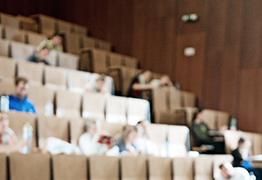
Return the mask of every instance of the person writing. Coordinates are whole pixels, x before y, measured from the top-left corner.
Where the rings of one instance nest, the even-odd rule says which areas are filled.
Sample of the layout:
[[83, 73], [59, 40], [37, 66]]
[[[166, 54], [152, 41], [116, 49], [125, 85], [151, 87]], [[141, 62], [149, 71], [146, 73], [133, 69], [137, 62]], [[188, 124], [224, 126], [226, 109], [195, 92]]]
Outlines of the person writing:
[[170, 88], [176, 90], [176, 89], [171, 80], [169, 76], [168, 75], [164, 75], [159, 78], [161, 79], [153, 79], [150, 83], [152, 87], [152, 88], [165, 87]]
[[127, 94], [128, 97], [137, 97], [135, 98], [141, 97], [141, 92], [142, 90], [146, 90], [151, 89], [151, 85], [149, 83], [152, 78], [152, 74], [151, 71], [147, 70], [140, 74], [134, 77], [131, 83], [128, 91]]
[[236, 167], [241, 167], [245, 168], [248, 172], [253, 172], [258, 180], [262, 180], [262, 169], [258, 168], [255, 168], [249, 160], [249, 156], [248, 152], [249, 148], [251, 145], [250, 141], [245, 140], [247, 139], [241, 138], [240, 138], [238, 142], [238, 146], [234, 151], [233, 149], [232, 153], [231, 153], [234, 159], [233, 162], [233, 166]]
[[123, 129], [121, 136], [118, 140], [116, 146], [118, 148], [119, 154], [124, 155], [129, 155], [134, 156], [138, 155], [138, 152], [136, 146], [134, 144], [137, 137], [137, 132], [138, 132], [136, 127], [134, 126], [126, 125]]
[[48, 50], [47, 46], [44, 46], [43, 48], [39, 50], [36, 54], [31, 55], [28, 59], [28, 61], [38, 63], [42, 63], [46, 65], [50, 65], [51, 64], [47, 61], [47, 57], [49, 54], [49, 48]]

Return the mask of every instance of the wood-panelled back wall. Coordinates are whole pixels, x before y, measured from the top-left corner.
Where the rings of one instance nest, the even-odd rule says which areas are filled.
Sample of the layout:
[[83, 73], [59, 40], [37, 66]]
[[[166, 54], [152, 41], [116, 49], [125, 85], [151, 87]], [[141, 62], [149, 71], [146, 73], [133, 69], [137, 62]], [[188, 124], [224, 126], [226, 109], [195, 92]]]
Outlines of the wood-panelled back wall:
[[[240, 129], [247, 131], [262, 132], [261, 124], [262, 110], [262, 7], [262, 0], [219, 0], [101, 0], [79, 0], [59, 2], [54, 0], [41, 1], [37, 0], [33, 1], [25, 0], [18, 1], [12, 0], [1, 1], [0, 10], [7, 13], [28, 15], [35, 13], [42, 13], [87, 26], [90, 31], [90, 35], [99, 38], [112, 42], [116, 52], [138, 57], [141, 68], [160, 73], [165, 73], [171, 76], [172, 80], [180, 81], [182, 90], [195, 92], [199, 99], [199, 107], [228, 111], [238, 119]], [[181, 15], [195, 13], [199, 15], [199, 21], [195, 23], [185, 23], [181, 21]], [[196, 47], [196, 54], [192, 57], [184, 56], [184, 47]]]

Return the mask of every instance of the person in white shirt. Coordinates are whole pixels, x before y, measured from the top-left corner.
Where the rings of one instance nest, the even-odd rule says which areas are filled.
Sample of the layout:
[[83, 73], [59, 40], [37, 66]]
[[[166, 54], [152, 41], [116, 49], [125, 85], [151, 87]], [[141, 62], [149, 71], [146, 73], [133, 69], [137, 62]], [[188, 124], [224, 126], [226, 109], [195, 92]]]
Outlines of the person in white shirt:
[[87, 91], [95, 93], [103, 93], [101, 94], [110, 93], [105, 90], [105, 86], [106, 80], [105, 82], [106, 76], [104, 75], [100, 75], [95, 81], [94, 83], [87, 84], [85, 87]]
[[101, 137], [100, 133], [99, 135], [97, 128], [98, 129], [96, 121], [89, 121], [86, 125], [86, 132], [80, 136], [79, 141], [79, 145], [81, 152], [87, 156], [95, 155], [95, 154], [99, 155], [106, 154], [104, 153], [108, 150], [108, 146], [105, 144], [98, 143]]
[[164, 75], [159, 78], [161, 79], [152, 79], [154, 80], [150, 81], [150, 84], [152, 88], [165, 87], [170, 88], [176, 90], [176, 88], [173, 84], [169, 76], [168, 75]]
[[22, 147], [25, 145], [25, 141], [24, 140], [18, 141], [17, 137], [11, 128], [9, 128], [9, 120], [7, 114], [0, 112], [0, 153], [4, 153], [9, 154], [12, 152], [20, 152], [22, 151]]
[[219, 167], [221, 171], [221, 175], [219, 179], [217, 180], [250, 180], [250, 177], [248, 171], [246, 169], [239, 167], [235, 168], [229, 163], [223, 163], [225, 164], [221, 164]]
[[144, 120], [143, 121], [139, 121], [136, 126], [138, 130], [138, 134], [137, 139], [136, 139], [134, 144], [139, 152], [142, 154], [148, 155], [152, 155], [159, 156], [158, 149], [155, 143], [150, 140], [148, 135], [147, 130], [148, 121]]

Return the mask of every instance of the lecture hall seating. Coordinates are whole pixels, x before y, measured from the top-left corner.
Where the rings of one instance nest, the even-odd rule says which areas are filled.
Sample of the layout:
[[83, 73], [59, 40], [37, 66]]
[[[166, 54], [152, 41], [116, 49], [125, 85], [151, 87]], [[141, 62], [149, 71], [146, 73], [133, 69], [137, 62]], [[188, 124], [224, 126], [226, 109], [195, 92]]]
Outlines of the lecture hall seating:
[[46, 105], [49, 101], [50, 102], [54, 104], [55, 90], [47, 88], [43, 87], [45, 86], [34, 85], [30, 84], [30, 87], [28, 91], [28, 99], [32, 102], [33, 102], [36, 109], [38, 115], [45, 115], [45, 111]]
[[97, 93], [85, 92], [83, 96], [83, 102], [82, 106], [83, 108], [82, 117], [85, 118], [91, 118], [102, 121], [105, 120], [105, 106], [106, 102], [105, 95], [103, 94]]
[[14, 60], [10, 58], [4, 56], [0, 56], [0, 77], [3, 78], [11, 78], [11, 79], [15, 77], [16, 71], [16, 63], [18, 63]]
[[38, 143], [40, 148], [46, 147], [45, 146], [45, 140], [50, 137], [54, 137], [60, 139], [64, 141], [69, 142], [69, 134], [68, 130], [69, 126], [69, 122], [68, 119], [64, 118], [59, 118], [54, 116], [48, 117], [42, 115], [38, 117]]
[[39, 85], [39, 86], [43, 84], [43, 75], [44, 65], [39, 63], [30, 62], [24, 61], [18, 61], [17, 64], [17, 76], [19, 77], [23, 77], [27, 78], [30, 82], [30, 84], [32, 84]]
[[18, 60], [27, 61], [27, 60], [34, 52], [36, 48], [37, 47], [27, 44], [25, 44], [17, 42], [11, 41], [11, 57]]
[[80, 118], [81, 116], [81, 111], [80, 113], [81, 107], [82, 94], [72, 92], [65, 90], [57, 90], [56, 93], [55, 102], [56, 100], [56, 116], [62, 118], [62, 117], [69, 118]]
[[39, 179], [48, 180], [52, 179], [56, 180], [63, 179], [68, 179], [85, 180], [89, 179], [96, 180], [108, 179], [117, 180], [121, 179], [126, 180], [144, 180], [148, 179], [155, 180], [171, 179], [178, 180], [199, 180], [197, 179], [206, 180], [217, 179], [220, 173], [219, 166], [222, 163], [232, 161], [232, 155], [201, 155], [197, 157], [178, 157], [171, 159], [172, 158], [149, 157], [144, 156], [132, 157], [128, 156], [124, 157], [120, 157], [92, 156], [88, 157], [81, 155], [53, 155], [36, 153], [38, 154], [20, 154], [14, 153], [8, 156], [0, 153], [0, 177], [5, 178], [9, 176], [10, 180], [25, 179], [32, 180]]
[[9, 122], [9, 126], [15, 133], [19, 140], [21, 140], [23, 137], [23, 127], [28, 121], [33, 128], [32, 143], [32, 147], [37, 147], [36, 130], [36, 120], [37, 116], [35, 114], [20, 112], [14, 111], [10, 111], [8, 112]]
[[[0, 54], [1, 56], [5, 56], [8, 57], [9, 56], [9, 52], [10, 42], [11, 41], [7, 40], [0, 39]], [[1, 31], [1, 26], [0, 29]], [[0, 34], [1, 36], [1, 32]]]

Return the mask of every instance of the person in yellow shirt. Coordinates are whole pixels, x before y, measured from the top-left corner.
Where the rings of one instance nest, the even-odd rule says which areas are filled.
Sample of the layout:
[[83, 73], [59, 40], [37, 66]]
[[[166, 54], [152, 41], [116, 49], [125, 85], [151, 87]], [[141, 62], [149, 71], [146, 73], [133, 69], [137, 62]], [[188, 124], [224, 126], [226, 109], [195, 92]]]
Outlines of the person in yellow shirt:
[[39, 45], [37, 49], [38, 52], [40, 50], [44, 48], [42, 47], [46, 47], [50, 50], [54, 50], [59, 52], [63, 52], [63, 48], [62, 44], [63, 36], [62, 34], [55, 34], [51, 37], [53, 38], [43, 40]]

